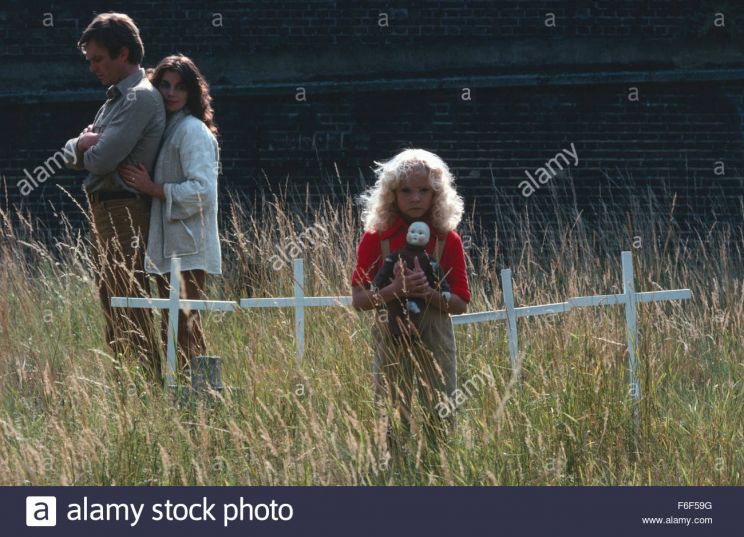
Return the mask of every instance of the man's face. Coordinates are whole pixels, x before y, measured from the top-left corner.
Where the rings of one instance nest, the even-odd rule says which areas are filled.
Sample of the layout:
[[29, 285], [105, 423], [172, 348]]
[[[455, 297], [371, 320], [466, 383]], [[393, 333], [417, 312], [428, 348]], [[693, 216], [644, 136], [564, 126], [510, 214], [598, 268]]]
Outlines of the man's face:
[[128, 55], [128, 50], [123, 46], [118, 57], [112, 59], [107, 49], [94, 40], [91, 39], [85, 44], [84, 49], [85, 56], [89, 63], [91, 72], [96, 75], [100, 82], [105, 86], [109, 86], [118, 83], [123, 77], [126, 72], [126, 67]]

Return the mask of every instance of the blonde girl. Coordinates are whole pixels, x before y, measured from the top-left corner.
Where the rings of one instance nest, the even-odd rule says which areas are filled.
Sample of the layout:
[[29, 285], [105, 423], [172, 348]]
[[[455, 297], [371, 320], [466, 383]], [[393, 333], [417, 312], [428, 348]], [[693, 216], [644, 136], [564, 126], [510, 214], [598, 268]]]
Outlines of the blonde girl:
[[[454, 424], [454, 412], [449, 402], [456, 389], [456, 347], [450, 315], [464, 313], [471, 298], [466, 271], [464, 250], [461, 238], [455, 230], [463, 215], [463, 200], [456, 192], [453, 177], [444, 161], [436, 155], [423, 149], [406, 149], [387, 162], [377, 163], [375, 185], [360, 197], [365, 231], [357, 248], [357, 262], [351, 279], [353, 307], [358, 310], [379, 310], [372, 326], [375, 392], [378, 401], [387, 395], [404, 433], [400, 434], [391, 421], [388, 427], [388, 442], [393, 456], [398, 457], [404, 441], [410, 436], [412, 397], [417, 385], [419, 400], [424, 411], [423, 432], [429, 447], [436, 448], [446, 436], [448, 426]], [[426, 222], [431, 230], [430, 241], [424, 250], [440, 264], [450, 288], [449, 297], [430, 286], [423, 271], [397, 268], [392, 283], [378, 290], [370, 290], [370, 286], [385, 257], [404, 246], [409, 224], [418, 220]], [[404, 342], [391, 336], [383, 319], [387, 304], [407, 297], [420, 297], [425, 303], [418, 340]]]

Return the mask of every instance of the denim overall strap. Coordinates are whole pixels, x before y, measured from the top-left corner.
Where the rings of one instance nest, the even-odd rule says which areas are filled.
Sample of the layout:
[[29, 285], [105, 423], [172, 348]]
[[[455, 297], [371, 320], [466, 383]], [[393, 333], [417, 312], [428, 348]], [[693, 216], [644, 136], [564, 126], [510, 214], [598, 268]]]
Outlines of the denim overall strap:
[[381, 253], [383, 261], [384, 263], [384, 259], [390, 254], [389, 239], [383, 239], [385, 240], [381, 240]]

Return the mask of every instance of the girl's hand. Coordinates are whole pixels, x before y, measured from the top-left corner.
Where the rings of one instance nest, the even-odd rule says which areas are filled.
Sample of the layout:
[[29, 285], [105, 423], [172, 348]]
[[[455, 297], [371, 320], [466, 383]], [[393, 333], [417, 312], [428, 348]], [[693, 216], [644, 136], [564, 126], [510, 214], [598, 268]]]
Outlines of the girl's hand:
[[415, 270], [411, 270], [407, 268], [402, 260], [395, 264], [394, 269], [394, 276], [393, 283], [396, 293], [406, 297], [423, 297], [428, 296], [430, 288], [425, 274], [418, 263], [418, 259], [415, 259]]
[[407, 296], [415, 298], [427, 298], [433, 290], [430, 286], [424, 272], [421, 268], [417, 256], [414, 260], [414, 270], [406, 269], [408, 270], [407, 283], [409, 290]]
[[148, 171], [143, 164], [132, 165], [122, 163], [117, 168], [119, 174], [126, 185], [138, 191], [151, 196], [155, 195], [156, 186], [149, 175]]
[[395, 293], [401, 295], [405, 295], [405, 288], [406, 284], [404, 278], [405, 271], [403, 262], [404, 261], [400, 260], [394, 264], [393, 271], [393, 279], [391, 284]]

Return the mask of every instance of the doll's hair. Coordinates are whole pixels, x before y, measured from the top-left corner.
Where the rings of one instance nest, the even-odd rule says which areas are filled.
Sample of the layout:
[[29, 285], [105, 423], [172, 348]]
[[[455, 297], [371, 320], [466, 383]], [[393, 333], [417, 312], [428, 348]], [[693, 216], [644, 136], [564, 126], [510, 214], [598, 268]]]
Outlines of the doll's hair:
[[359, 197], [359, 201], [362, 206], [362, 217], [365, 231], [382, 230], [389, 228], [400, 214], [397, 206], [395, 192], [412, 172], [423, 170], [428, 173], [429, 180], [433, 193], [432, 205], [430, 211], [433, 226], [440, 232], [447, 232], [455, 229], [461, 220], [465, 203], [454, 187], [454, 179], [446, 163], [438, 155], [422, 149], [407, 149], [385, 162], [375, 162], [376, 183]]

